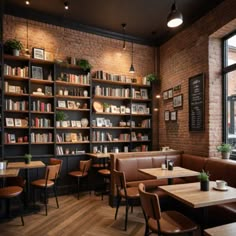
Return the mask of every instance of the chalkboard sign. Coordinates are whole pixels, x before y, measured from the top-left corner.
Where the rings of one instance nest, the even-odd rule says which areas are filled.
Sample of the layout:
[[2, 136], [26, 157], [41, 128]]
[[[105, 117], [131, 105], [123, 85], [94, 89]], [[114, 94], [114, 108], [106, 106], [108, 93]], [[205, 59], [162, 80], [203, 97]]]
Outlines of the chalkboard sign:
[[203, 131], [204, 129], [204, 74], [200, 74], [189, 78], [189, 131]]

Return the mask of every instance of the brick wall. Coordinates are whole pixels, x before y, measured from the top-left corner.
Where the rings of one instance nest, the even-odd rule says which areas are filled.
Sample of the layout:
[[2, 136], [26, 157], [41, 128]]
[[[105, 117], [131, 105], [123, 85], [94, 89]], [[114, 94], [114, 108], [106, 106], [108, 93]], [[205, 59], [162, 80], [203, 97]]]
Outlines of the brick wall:
[[[193, 24], [185, 30], [184, 30], [160, 47], [160, 72], [163, 80], [161, 88], [162, 92], [177, 85], [181, 84], [181, 90], [178, 94], [182, 93], [184, 100], [182, 109], [178, 109], [178, 122], [164, 122], [164, 110], [173, 110], [172, 101], [160, 101], [160, 146], [169, 146], [176, 149], [183, 150], [188, 153], [208, 156], [217, 156], [216, 147], [222, 140], [222, 97], [221, 76], [221, 43], [220, 38], [232, 31], [236, 29], [235, 14], [236, 1], [232, 0], [226, 0], [216, 8]], [[188, 82], [189, 78], [200, 73], [205, 73], [205, 131], [201, 132], [189, 132], [189, 124], [188, 111], [189, 107], [188, 100]]]

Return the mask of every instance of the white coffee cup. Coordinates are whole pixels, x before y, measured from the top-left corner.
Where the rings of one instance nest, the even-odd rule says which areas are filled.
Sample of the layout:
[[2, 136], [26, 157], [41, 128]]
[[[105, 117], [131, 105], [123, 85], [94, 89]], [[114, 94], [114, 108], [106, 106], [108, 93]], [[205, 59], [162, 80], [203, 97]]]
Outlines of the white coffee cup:
[[227, 184], [228, 183], [223, 180], [216, 180], [216, 187], [219, 189], [225, 189], [227, 185]]
[[163, 162], [161, 166], [162, 170], [165, 170], [166, 168], [166, 164], [164, 163]]

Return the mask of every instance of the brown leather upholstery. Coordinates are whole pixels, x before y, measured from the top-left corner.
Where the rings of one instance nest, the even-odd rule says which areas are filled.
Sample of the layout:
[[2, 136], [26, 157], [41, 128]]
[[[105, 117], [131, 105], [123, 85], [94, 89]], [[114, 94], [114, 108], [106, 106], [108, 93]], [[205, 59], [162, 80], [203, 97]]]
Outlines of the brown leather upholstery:
[[111, 173], [112, 172], [108, 169], [101, 169], [97, 171], [99, 172], [98, 173], [102, 175], [109, 176]]
[[[43, 179], [39, 179], [31, 182], [31, 184], [34, 188], [39, 188], [44, 190], [44, 196], [46, 214], [47, 216], [47, 189], [53, 187], [54, 193], [56, 200], [57, 208], [59, 208], [59, 207], [56, 190], [56, 183], [60, 169], [60, 164], [55, 164], [57, 165], [50, 165], [46, 166], [45, 176]], [[34, 196], [35, 194], [35, 189], [34, 190]], [[35, 197], [34, 200], [35, 202]]]
[[126, 184], [126, 178], [124, 172], [116, 171], [118, 170], [113, 170], [112, 173], [116, 187], [118, 196], [116, 210], [115, 217], [116, 220], [117, 216], [121, 200], [124, 198], [126, 206], [125, 223], [125, 230], [127, 230], [128, 215], [129, 203], [131, 204], [132, 210], [133, 212], [133, 202], [135, 199], [139, 199], [138, 187], [127, 187]]
[[[0, 199], [10, 199], [16, 197], [17, 197], [23, 192], [23, 188], [19, 186], [10, 186], [6, 187], [0, 188]], [[23, 227], [24, 225], [23, 212], [21, 208], [21, 220]], [[20, 203], [21, 206], [23, 204], [21, 203], [19, 197], [18, 199]]]
[[145, 218], [146, 224], [146, 230], [145, 234], [146, 236], [149, 232], [150, 229], [153, 232], [158, 233], [158, 235], [167, 234], [176, 234], [192, 232], [196, 230], [197, 230], [197, 225], [188, 218], [181, 214], [181, 213], [174, 211], [169, 211], [161, 212], [159, 200], [158, 195], [154, 193], [150, 193], [145, 191], [145, 189], [144, 184], [140, 183], [138, 189], [139, 191], [141, 204]]
[[72, 171], [67, 174], [73, 177], [76, 177], [77, 179], [77, 193], [78, 195], [77, 196], [79, 200], [80, 183], [80, 179], [85, 177], [88, 176], [88, 172], [91, 167], [91, 164], [92, 160], [90, 159], [88, 160], [81, 160], [79, 164], [79, 170]]

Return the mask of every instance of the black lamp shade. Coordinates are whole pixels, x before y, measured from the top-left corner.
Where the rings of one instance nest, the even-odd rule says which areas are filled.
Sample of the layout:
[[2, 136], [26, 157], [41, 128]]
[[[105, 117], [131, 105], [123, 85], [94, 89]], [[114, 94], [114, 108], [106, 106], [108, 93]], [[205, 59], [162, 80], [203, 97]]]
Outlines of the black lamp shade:
[[136, 72], [135, 71], [133, 64], [131, 64], [129, 72], [132, 73]]
[[171, 11], [168, 16], [167, 19], [167, 26], [171, 28], [176, 27], [177, 27], [183, 23], [183, 17], [180, 11], [177, 10], [175, 3], [174, 2], [171, 8]]

